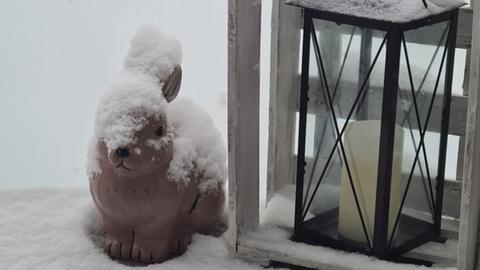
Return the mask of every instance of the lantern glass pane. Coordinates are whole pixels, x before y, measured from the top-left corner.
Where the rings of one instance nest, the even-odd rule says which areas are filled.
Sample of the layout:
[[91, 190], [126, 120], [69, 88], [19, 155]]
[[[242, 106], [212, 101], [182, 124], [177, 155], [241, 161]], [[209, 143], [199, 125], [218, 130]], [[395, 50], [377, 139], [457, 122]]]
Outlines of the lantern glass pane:
[[[424, 235], [432, 232], [434, 220], [434, 211], [436, 203], [436, 183], [438, 175], [438, 162], [440, 147], [440, 135], [443, 103], [444, 81], [446, 61], [446, 42], [448, 34], [448, 21], [437, 24], [405, 32], [402, 44], [397, 103], [396, 126], [397, 131], [395, 140], [401, 147], [401, 151], [395, 152], [393, 168], [398, 167], [392, 176], [392, 192], [390, 196], [391, 202], [389, 221], [391, 248], [397, 248]], [[393, 237], [391, 229], [395, 229]]]
[[319, 240], [332, 239], [346, 246], [367, 249], [373, 237], [374, 212], [380, 131], [381, 107], [385, 60], [384, 32], [370, 30], [313, 19], [314, 26], [310, 50], [309, 85], [307, 114], [304, 185], [303, 204], [304, 222], [301, 230], [308, 233], [310, 238]]

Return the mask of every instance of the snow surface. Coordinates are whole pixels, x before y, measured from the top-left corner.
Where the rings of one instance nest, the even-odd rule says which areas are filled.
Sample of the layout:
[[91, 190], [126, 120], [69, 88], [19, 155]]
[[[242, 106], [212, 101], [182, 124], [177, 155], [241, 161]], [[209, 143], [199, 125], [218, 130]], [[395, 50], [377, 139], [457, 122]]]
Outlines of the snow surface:
[[[295, 199], [295, 189], [294, 185], [287, 185], [274, 195], [268, 204], [268, 206], [261, 215], [260, 226], [256, 231], [250, 233], [245, 237], [241, 239], [242, 244], [251, 247], [263, 250], [269, 250], [275, 254], [287, 254], [289, 259], [294, 258], [302, 258], [303, 263], [320, 262], [326, 264], [333, 265], [340, 269], [373, 270], [421, 270], [434, 269], [452, 270], [457, 269], [452, 267], [435, 266], [431, 268], [417, 265], [401, 264], [380, 260], [376, 258], [356, 253], [351, 253], [320, 246], [314, 246], [289, 240], [293, 231]], [[455, 243], [448, 243], [443, 249], [441, 248], [432, 249], [437, 254], [441, 254], [445, 256]], [[424, 245], [423, 250], [430, 248]], [[452, 250], [457, 250], [454, 246]]]
[[142, 25], [130, 42], [130, 49], [124, 62], [124, 68], [128, 70], [134, 70], [140, 73], [149, 75], [159, 79], [160, 81], [164, 81], [171, 73], [176, 65], [180, 65], [182, 61], [182, 55], [180, 42], [175, 38], [164, 33], [154, 26], [148, 25]]
[[[102, 246], [103, 234], [94, 206], [87, 188], [52, 189], [38, 188], [34, 189], [0, 192], [0, 269], [16, 270], [21, 269], [47, 269], [51, 270], [62, 269], [133, 269], [133, 268], [112, 260], [104, 254]], [[226, 269], [235, 270], [262, 270], [262, 267], [241, 261], [230, 256], [224, 239], [200, 235], [195, 235], [192, 243], [185, 254], [179, 257], [160, 264], [146, 266], [140, 269], [164, 270], [171, 269], [191, 270], [195, 269], [222, 270]]]
[[428, 8], [426, 8], [421, 0], [341, 0], [287, 0], [286, 3], [308, 8], [339, 13], [361, 17], [394, 22], [405, 22], [426, 17], [437, 14], [463, 6], [466, 3], [462, 0], [427, 0]]
[[[103, 96], [100, 101], [96, 112], [95, 129], [89, 150], [87, 161], [87, 172], [90, 178], [101, 172], [98, 162], [98, 154], [95, 145], [97, 141], [104, 141], [109, 152], [114, 151], [118, 148], [127, 146], [131, 147], [141, 143], [158, 150], [169, 140], [173, 140], [173, 157], [168, 170], [168, 179], [174, 182], [189, 184], [192, 170], [202, 175], [202, 181], [199, 185], [199, 192], [214, 192], [223, 187], [226, 177], [226, 149], [221, 136], [209, 114], [188, 98], [179, 98], [168, 104], [162, 93], [163, 82], [181, 62], [181, 51], [179, 42], [174, 38], [169, 36], [152, 26], [141, 26], [131, 42], [131, 46], [125, 61], [124, 69]], [[138, 141], [135, 134], [147, 125], [149, 119], [153, 119], [167, 122], [167, 134], [156, 140], [149, 139], [145, 142]]]

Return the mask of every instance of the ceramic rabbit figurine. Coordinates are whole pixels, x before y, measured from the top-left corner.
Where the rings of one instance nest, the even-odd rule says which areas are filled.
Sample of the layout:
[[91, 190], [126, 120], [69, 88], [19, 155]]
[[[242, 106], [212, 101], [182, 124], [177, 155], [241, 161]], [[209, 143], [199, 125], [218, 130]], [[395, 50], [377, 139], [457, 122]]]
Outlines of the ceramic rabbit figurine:
[[150, 263], [160, 262], [185, 251], [194, 233], [219, 234], [227, 228], [224, 210], [224, 182], [226, 177], [225, 160], [225, 149], [219, 134], [209, 116], [192, 102], [186, 99], [173, 101], [179, 92], [182, 76], [180, 47], [177, 41], [154, 28], [145, 26], [141, 28], [131, 42], [131, 47], [124, 64], [124, 69], [103, 98], [98, 106], [94, 137], [91, 144], [88, 167], [92, 197], [99, 212], [106, 235], [104, 250], [113, 258]]

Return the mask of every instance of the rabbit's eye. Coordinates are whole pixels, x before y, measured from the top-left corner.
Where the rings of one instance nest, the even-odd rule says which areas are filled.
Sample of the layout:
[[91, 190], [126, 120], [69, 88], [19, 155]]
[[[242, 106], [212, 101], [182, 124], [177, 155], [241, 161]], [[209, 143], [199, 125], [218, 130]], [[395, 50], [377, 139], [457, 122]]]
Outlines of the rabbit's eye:
[[163, 126], [160, 126], [156, 131], [156, 135], [159, 136], [163, 136], [164, 134], [164, 130]]

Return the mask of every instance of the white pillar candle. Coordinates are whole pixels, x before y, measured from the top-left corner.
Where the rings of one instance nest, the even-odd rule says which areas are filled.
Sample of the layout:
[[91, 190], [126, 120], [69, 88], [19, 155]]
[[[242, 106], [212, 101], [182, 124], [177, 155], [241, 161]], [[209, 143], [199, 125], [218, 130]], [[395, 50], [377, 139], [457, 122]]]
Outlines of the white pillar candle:
[[[367, 120], [365, 121], [357, 121], [348, 123], [344, 135], [343, 141], [352, 179], [368, 233], [372, 240], [375, 211], [380, 135], [381, 120]], [[340, 190], [338, 229], [341, 236], [353, 240], [366, 243], [365, 235], [355, 201], [345, 163], [342, 168]], [[388, 225], [389, 236], [391, 235], [397, 213], [399, 208], [400, 196], [400, 188], [403, 150], [404, 132], [400, 126], [396, 125], [395, 130], [395, 140], [393, 160]]]

